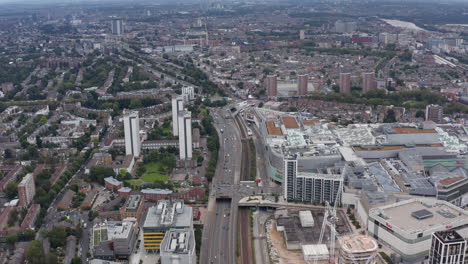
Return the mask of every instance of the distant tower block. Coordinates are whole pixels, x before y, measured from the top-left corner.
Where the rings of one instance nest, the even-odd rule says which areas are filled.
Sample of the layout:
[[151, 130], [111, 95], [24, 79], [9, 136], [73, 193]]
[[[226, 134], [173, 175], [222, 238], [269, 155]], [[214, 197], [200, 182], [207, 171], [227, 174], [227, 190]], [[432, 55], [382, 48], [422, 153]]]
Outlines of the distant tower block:
[[173, 136], [178, 136], [179, 131], [178, 126], [178, 113], [181, 111], [183, 111], [183, 98], [181, 97], [177, 97], [172, 99], [172, 120]]
[[376, 84], [377, 84], [374, 76], [374, 72], [368, 72], [366, 73], [362, 73], [362, 78], [363, 80], [362, 85], [362, 89], [363, 93], [367, 93], [369, 91], [373, 89], [376, 89]]
[[443, 107], [442, 107], [438, 105], [431, 104], [426, 106], [425, 120], [428, 121], [432, 121], [436, 123], [441, 123], [443, 118]]
[[305, 38], [305, 31], [304, 30], [300, 30], [299, 34], [300, 40], [304, 40]]
[[35, 194], [35, 187], [34, 178], [32, 173], [28, 173], [22, 180], [18, 186], [17, 186], [19, 202], [19, 206], [22, 207], [27, 207], [31, 202], [32, 201]]
[[125, 145], [126, 155], [131, 155], [135, 157], [139, 157], [141, 149], [140, 137], [139, 132], [140, 131], [139, 126], [139, 118], [138, 111], [132, 111], [128, 112], [124, 112], [124, 127], [125, 141]]
[[113, 18], [111, 22], [111, 28], [112, 34], [117, 35], [122, 35], [124, 33], [124, 29], [123, 20], [118, 18]]
[[306, 74], [304, 75], [299, 75], [297, 79], [298, 93], [298, 95], [302, 96], [307, 94], [308, 90], [308, 75]]
[[277, 76], [275, 75], [268, 75], [265, 80], [265, 85], [267, 92], [268, 97], [276, 97], [277, 95]]
[[351, 91], [351, 74], [349, 73], [340, 73], [340, 81], [339, 79], [340, 85], [340, 92], [343, 93], [350, 93]]

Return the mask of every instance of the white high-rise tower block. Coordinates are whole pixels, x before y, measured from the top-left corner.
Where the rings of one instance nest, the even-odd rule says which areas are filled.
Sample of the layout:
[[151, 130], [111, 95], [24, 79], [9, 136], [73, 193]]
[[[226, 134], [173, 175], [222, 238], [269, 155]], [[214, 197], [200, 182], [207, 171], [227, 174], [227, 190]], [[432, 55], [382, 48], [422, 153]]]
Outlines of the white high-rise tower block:
[[180, 111], [183, 111], [183, 98], [181, 97], [177, 97], [172, 99], [172, 120], [173, 136], [177, 136], [179, 135], [178, 122], [178, 115]]
[[180, 160], [188, 160], [192, 159], [192, 135], [191, 112], [187, 111], [184, 111], [179, 113], [178, 117], [179, 139], [179, 152]]
[[125, 141], [125, 145], [126, 155], [132, 155], [135, 157], [139, 157], [141, 148], [140, 138], [139, 131], [139, 118], [138, 111], [129, 111], [124, 113], [124, 125]]

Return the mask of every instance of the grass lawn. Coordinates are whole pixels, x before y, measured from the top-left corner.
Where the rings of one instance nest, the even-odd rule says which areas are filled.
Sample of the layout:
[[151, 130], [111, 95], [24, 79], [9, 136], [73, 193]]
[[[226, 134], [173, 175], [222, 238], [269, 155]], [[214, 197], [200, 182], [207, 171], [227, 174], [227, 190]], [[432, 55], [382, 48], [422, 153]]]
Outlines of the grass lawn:
[[144, 183], [144, 181], [140, 179], [134, 179], [130, 180], [127, 180], [127, 184], [128, 182], [134, 189]]
[[168, 181], [169, 177], [168, 176], [161, 173], [161, 171], [163, 171], [167, 169], [167, 167], [161, 163], [160, 162], [145, 164], [146, 172], [141, 178], [144, 182], [152, 183], [157, 180], [164, 181]]

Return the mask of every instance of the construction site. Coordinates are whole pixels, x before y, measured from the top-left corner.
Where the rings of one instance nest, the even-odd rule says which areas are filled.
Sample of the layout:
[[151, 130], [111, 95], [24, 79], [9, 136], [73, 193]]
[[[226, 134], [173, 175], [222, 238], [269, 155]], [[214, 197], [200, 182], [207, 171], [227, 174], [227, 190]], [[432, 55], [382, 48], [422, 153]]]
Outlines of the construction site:
[[377, 253], [378, 249], [378, 244], [372, 237], [361, 234], [356, 234], [347, 217], [344, 209], [337, 209], [331, 206], [325, 207], [320, 207], [316, 207], [279, 209], [275, 211], [274, 216], [266, 223], [267, 235], [267, 240], [271, 261], [272, 263], [313, 264], [319, 263], [360, 264], [370, 264], [383, 263]]

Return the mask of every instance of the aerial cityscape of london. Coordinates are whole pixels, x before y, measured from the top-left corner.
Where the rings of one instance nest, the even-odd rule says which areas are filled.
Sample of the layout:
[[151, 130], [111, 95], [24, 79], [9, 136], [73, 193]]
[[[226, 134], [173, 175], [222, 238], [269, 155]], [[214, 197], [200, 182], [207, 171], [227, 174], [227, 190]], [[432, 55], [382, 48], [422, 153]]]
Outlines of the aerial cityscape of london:
[[0, 0], [0, 264], [468, 264], [468, 0], [21, 0]]

